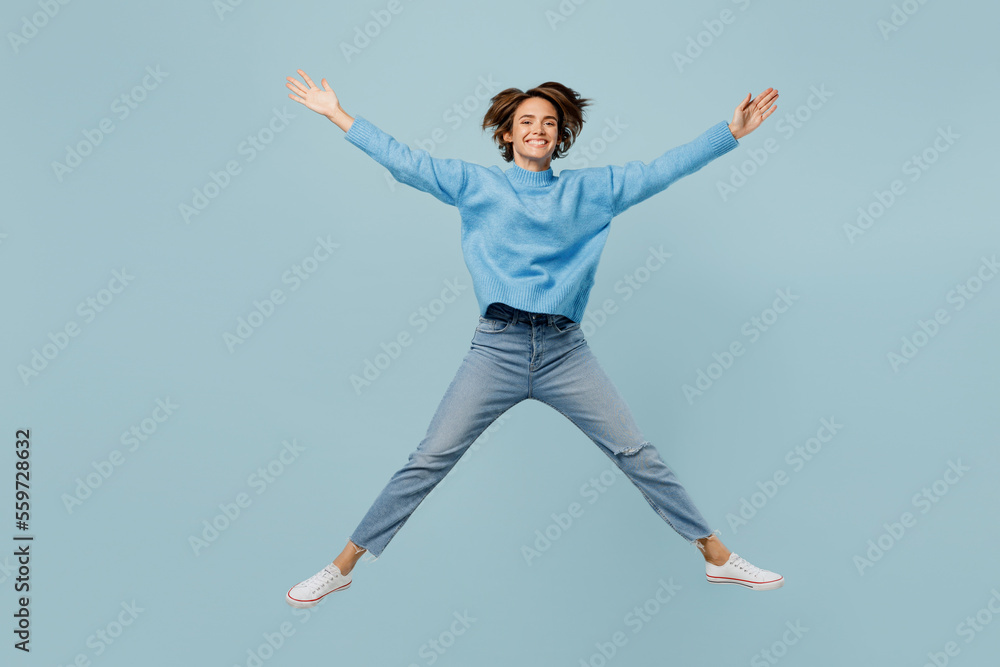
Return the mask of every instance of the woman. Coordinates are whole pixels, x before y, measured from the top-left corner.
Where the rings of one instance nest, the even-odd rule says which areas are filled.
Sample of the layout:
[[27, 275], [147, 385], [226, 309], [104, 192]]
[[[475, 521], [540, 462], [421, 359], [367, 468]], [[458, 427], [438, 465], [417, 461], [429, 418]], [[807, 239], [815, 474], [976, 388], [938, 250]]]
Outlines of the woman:
[[327, 595], [351, 585], [350, 572], [365, 550], [377, 557], [415, 509], [490, 424], [513, 405], [530, 398], [549, 404], [577, 425], [627, 475], [662, 519], [703, 552], [708, 582], [742, 585], [756, 591], [782, 587], [784, 577], [752, 565], [722, 544], [671, 471], [634, 423], [630, 410], [590, 350], [579, 326], [612, 218], [736, 147], [738, 138], [750, 133], [775, 110], [776, 90], [769, 88], [751, 102], [750, 94], [736, 107], [731, 124], [721, 121], [690, 143], [670, 150], [652, 162], [552, 172], [550, 161], [565, 155], [583, 127], [583, 109], [591, 102], [560, 83], [550, 81], [526, 92], [510, 87], [493, 97], [482, 128], [494, 128], [493, 136], [510, 168], [504, 171], [458, 160], [433, 158], [425, 151], [413, 151], [360, 116], [347, 115], [325, 78], [320, 88], [300, 69], [304, 84], [288, 76], [289, 97], [328, 118], [345, 132], [348, 140], [387, 168], [396, 179], [458, 208], [462, 218], [462, 247], [481, 312], [469, 349], [430, 424], [426, 435], [403, 468], [394, 474], [349, 539], [342, 553], [322, 571], [289, 589], [285, 601], [298, 608], [312, 607]]

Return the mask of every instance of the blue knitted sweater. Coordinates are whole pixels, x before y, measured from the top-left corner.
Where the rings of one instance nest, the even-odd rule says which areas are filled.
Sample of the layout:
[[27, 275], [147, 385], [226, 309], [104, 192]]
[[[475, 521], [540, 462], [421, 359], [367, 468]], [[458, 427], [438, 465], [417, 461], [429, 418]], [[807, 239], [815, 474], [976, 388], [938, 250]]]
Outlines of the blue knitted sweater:
[[669, 150], [649, 163], [630, 161], [623, 165], [561, 170], [557, 177], [550, 168], [537, 173], [513, 164], [504, 171], [496, 166], [487, 167], [457, 159], [432, 158], [426, 150], [412, 150], [361, 116], [356, 116], [345, 138], [385, 167], [397, 181], [428, 193], [447, 204], [458, 207], [461, 219], [461, 245], [482, 316], [492, 302], [501, 302], [521, 310], [562, 315], [581, 322], [613, 217], [667, 188], [674, 181], [697, 170], [739, 145], [724, 121], [718, 122], [692, 141]]

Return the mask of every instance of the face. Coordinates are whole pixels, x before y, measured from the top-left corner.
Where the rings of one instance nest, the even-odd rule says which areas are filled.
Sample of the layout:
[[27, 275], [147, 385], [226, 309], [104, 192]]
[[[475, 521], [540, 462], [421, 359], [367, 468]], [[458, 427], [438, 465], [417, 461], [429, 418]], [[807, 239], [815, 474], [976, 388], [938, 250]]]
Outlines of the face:
[[553, 154], [558, 144], [558, 118], [556, 109], [548, 99], [533, 97], [525, 100], [518, 106], [514, 114], [512, 131], [504, 133], [503, 140], [512, 144], [515, 164], [529, 170], [542, 171], [548, 169]]

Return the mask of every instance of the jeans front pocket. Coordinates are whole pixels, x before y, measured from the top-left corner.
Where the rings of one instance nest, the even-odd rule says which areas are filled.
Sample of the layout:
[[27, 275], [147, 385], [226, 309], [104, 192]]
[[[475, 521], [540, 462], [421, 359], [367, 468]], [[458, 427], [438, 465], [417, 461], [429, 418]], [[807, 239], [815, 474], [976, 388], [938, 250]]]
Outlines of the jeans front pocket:
[[480, 316], [476, 331], [482, 333], [501, 333], [507, 329], [511, 323], [510, 321]]
[[553, 315], [553, 327], [560, 333], [566, 332], [580, 328], [580, 322], [575, 322], [566, 316], [560, 315]]

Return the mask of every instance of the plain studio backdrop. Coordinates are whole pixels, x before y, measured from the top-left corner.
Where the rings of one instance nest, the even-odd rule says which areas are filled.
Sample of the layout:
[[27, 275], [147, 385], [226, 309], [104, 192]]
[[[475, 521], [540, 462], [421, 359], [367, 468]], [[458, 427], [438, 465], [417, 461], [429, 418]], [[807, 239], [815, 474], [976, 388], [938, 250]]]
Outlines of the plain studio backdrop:
[[[0, 232], [3, 327], [0, 401], [6, 465], [0, 574], [8, 655], [31, 665], [296, 665], [317, 663], [392, 665], [700, 665], [987, 664], [1000, 645], [1000, 578], [989, 567], [1000, 543], [990, 518], [995, 516], [1000, 235], [996, 226], [997, 6], [986, 2], [548, 2], [462, 3], [453, 1], [88, 3], [17, 0], [3, 7], [3, 215]], [[493, 93], [557, 80], [595, 100], [577, 144], [553, 171], [649, 161], [725, 119], [747, 93], [778, 88], [777, 111], [736, 149], [614, 219], [583, 323], [590, 344], [652, 442], [730, 549], [787, 578], [783, 589], [765, 593], [706, 584], [701, 555], [668, 527], [589, 439], [557, 412], [533, 400], [517, 405], [483, 435], [375, 560], [358, 562], [353, 586], [308, 612], [287, 607], [284, 592], [334, 558], [383, 486], [419, 443], [472, 338], [478, 308], [461, 252], [458, 210], [394, 180], [329, 121], [288, 98], [285, 78], [300, 69], [331, 84], [345, 106], [416, 150], [507, 169], [480, 122]], [[15, 525], [17, 429], [30, 429], [27, 526]], [[28, 595], [30, 654], [14, 649], [19, 598]], [[27, 591], [19, 591], [15, 536], [32, 536]]]

